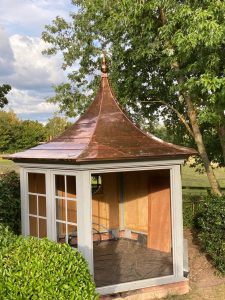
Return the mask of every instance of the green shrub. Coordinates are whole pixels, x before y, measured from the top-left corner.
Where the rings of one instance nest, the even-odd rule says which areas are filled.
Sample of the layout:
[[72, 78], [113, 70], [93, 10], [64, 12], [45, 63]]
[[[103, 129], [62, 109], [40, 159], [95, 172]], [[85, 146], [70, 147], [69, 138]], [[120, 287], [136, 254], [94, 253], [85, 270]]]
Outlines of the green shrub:
[[4, 249], [5, 249], [12, 245], [13, 246], [17, 238], [17, 237], [14, 233], [13, 234], [9, 228], [0, 223], [0, 254], [2, 254]]
[[0, 181], [0, 223], [4, 224], [10, 228], [14, 233], [19, 234], [20, 232], [20, 225], [21, 221], [20, 212], [20, 186], [19, 177], [15, 171], [11, 172], [9, 172], [2, 175], [1, 174]]
[[203, 196], [195, 195], [184, 195], [183, 198], [183, 223], [185, 228], [187, 228], [194, 229], [196, 225], [196, 216], [198, 213], [199, 207], [203, 198], [201, 197]]
[[46, 239], [38, 240], [34, 238], [30, 238], [18, 237], [13, 248], [2, 256], [0, 263], [0, 299], [14, 300], [19, 299], [32, 299], [45, 300], [49, 299], [66, 300], [78, 299], [83, 300], [88, 299], [97, 299], [98, 297], [95, 291], [95, 286], [89, 273], [87, 264], [85, 260], [78, 251], [74, 250], [68, 245], [55, 243]]
[[203, 248], [211, 257], [214, 264], [221, 273], [225, 275], [225, 194], [221, 197], [214, 195], [210, 195], [206, 197], [201, 202], [198, 213], [196, 216], [196, 220], [198, 232], [198, 236], [201, 242]]

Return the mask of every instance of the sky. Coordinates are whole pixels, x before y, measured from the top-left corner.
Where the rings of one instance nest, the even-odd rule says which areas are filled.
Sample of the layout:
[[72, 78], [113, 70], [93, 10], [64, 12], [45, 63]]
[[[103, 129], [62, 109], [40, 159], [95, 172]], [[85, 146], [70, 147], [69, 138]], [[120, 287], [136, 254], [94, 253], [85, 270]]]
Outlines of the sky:
[[13, 87], [7, 97], [10, 103], [3, 109], [7, 110], [12, 109], [20, 119], [26, 119], [37, 120], [44, 123], [58, 110], [57, 106], [46, 102], [47, 97], [54, 95], [53, 85], [66, 81], [66, 75], [61, 68], [62, 60], [61, 55], [53, 56], [45, 56], [41, 53], [47, 46], [41, 39], [41, 35], [45, 25], [49, 25], [56, 16], [64, 17], [67, 21], [69, 18], [69, 13], [74, 10], [70, 0], [0, 0], [0, 84], [9, 84]]

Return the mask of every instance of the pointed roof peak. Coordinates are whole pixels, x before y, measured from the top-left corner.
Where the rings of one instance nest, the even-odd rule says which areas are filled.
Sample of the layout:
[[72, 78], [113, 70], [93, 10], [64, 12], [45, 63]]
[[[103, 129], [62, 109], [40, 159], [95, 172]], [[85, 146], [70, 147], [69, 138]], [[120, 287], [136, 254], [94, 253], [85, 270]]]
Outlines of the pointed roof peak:
[[142, 131], [134, 124], [120, 107], [114, 95], [109, 82], [107, 72], [107, 65], [105, 53], [103, 53], [101, 70], [102, 72], [102, 78], [99, 90], [93, 102], [82, 116], [70, 127], [63, 133], [49, 142], [19, 153], [13, 154], [9, 156], [10, 159], [19, 161], [26, 160], [50, 160], [67, 161], [75, 163], [102, 161], [108, 161], [139, 160], [146, 159], [146, 160], [175, 158], [179, 157], [183, 158], [197, 153], [195, 150], [174, 145], [163, 141]]
[[108, 71], [106, 59], [106, 56], [105, 51], [103, 51], [102, 56], [102, 63], [101, 67], [102, 77], [108, 77], [107, 73]]

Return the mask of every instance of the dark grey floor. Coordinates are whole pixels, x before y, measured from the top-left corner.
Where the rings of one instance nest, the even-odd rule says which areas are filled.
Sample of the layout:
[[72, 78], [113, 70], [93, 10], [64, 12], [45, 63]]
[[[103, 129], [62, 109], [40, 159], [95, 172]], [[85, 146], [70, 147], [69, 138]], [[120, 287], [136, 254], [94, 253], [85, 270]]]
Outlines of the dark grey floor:
[[94, 272], [95, 282], [97, 287], [133, 281], [170, 275], [173, 273], [172, 260], [172, 254], [150, 249], [136, 241], [125, 239], [119, 239], [121, 240], [103, 241], [98, 244], [94, 244]]

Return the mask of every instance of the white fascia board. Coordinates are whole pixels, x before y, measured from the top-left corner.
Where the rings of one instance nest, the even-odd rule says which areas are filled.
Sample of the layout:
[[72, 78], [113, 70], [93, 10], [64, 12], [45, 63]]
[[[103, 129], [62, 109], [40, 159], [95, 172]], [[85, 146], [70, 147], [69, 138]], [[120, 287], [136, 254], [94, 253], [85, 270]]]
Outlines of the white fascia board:
[[111, 171], [109, 170], [115, 171], [115, 169], [124, 169], [124, 171], [129, 171], [129, 169], [136, 169], [138, 168], [143, 170], [146, 168], [152, 167], [153, 169], [156, 167], [166, 167], [176, 165], [181, 165], [184, 163], [184, 159], [174, 159], [172, 160], [163, 160], [157, 161], [159, 160], [149, 161], [139, 161], [119, 162], [115, 162], [88, 164], [51, 164], [23, 163], [17, 163], [20, 167], [27, 168], [49, 169], [64, 170], [68, 170], [81, 171], [88, 170], [95, 171], [102, 170], [100, 171], [106, 170]]

